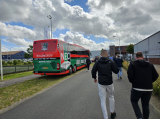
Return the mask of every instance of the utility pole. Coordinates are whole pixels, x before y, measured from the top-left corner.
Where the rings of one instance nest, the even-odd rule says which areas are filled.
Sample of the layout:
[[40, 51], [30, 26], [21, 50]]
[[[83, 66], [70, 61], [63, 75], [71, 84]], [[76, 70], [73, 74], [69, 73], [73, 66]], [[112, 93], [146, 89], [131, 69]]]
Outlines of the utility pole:
[[[48, 32], [48, 35], [47, 33], [48, 36], [48, 40], [50, 37], [50, 32]], [[48, 31], [51, 31], [49, 29], [49, 25], [48, 27]]]
[[121, 57], [121, 53], [120, 44], [120, 38], [117, 36], [119, 39], [119, 49], [120, 55]]
[[145, 59], [147, 62], [147, 51], [145, 49]]
[[52, 19], [51, 15], [46, 16], [49, 18], [51, 22], [51, 40], [52, 38], [52, 22], [51, 18]]
[[120, 58], [121, 56], [120, 44], [120, 39], [117, 35], [112, 37], [118, 37], [119, 39], [119, 48]]
[[2, 58], [1, 45], [1, 30], [0, 32], [0, 58], [1, 70], [1, 81], [3, 81], [3, 71], [2, 62]]

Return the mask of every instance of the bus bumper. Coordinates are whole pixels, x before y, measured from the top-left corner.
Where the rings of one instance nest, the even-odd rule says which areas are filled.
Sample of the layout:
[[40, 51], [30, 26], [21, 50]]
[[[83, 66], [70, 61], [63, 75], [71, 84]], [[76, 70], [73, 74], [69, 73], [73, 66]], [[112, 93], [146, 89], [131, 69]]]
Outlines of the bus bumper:
[[70, 73], [69, 72], [69, 70], [67, 70], [67, 71], [59, 73], [33, 73], [36, 75], [62, 75]]

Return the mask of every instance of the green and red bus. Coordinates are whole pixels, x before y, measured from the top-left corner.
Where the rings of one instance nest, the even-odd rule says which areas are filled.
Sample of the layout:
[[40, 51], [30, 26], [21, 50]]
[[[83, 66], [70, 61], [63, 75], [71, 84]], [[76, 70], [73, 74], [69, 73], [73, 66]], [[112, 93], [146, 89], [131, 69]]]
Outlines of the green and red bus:
[[79, 69], [86, 67], [86, 60], [89, 56], [89, 50], [88, 50], [81, 46], [75, 44], [71, 44], [57, 39], [49, 39], [45, 40], [38, 40], [33, 42], [33, 66], [34, 74], [43, 75], [55, 75], [72, 74], [70, 73], [75, 72]]

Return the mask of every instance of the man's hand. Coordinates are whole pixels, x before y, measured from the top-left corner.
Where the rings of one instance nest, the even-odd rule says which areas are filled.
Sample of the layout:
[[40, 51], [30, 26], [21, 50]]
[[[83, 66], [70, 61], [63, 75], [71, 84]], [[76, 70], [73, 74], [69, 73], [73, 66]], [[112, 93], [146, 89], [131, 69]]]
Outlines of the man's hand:
[[94, 79], [94, 82], [97, 83], [97, 79]]

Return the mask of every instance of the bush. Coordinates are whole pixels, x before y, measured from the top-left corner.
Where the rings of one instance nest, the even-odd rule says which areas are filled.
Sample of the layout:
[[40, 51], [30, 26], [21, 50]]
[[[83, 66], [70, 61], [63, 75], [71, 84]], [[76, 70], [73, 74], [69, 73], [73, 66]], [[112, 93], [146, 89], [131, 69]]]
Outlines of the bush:
[[6, 65], [5, 61], [2, 61], [2, 65]]
[[128, 61], [124, 61], [123, 64], [123, 66], [127, 71], [128, 69], [129, 64]]
[[159, 96], [160, 98], [160, 77], [159, 77], [156, 82], [153, 83], [153, 92], [154, 94]]
[[28, 61], [28, 64], [30, 65], [34, 64], [30, 61]]
[[24, 61], [24, 65], [27, 65], [29, 63], [25, 62]]
[[18, 61], [17, 60], [13, 60], [13, 64], [16, 65], [18, 64]]
[[7, 64], [12, 65], [14, 63], [11, 61], [7, 61]]

